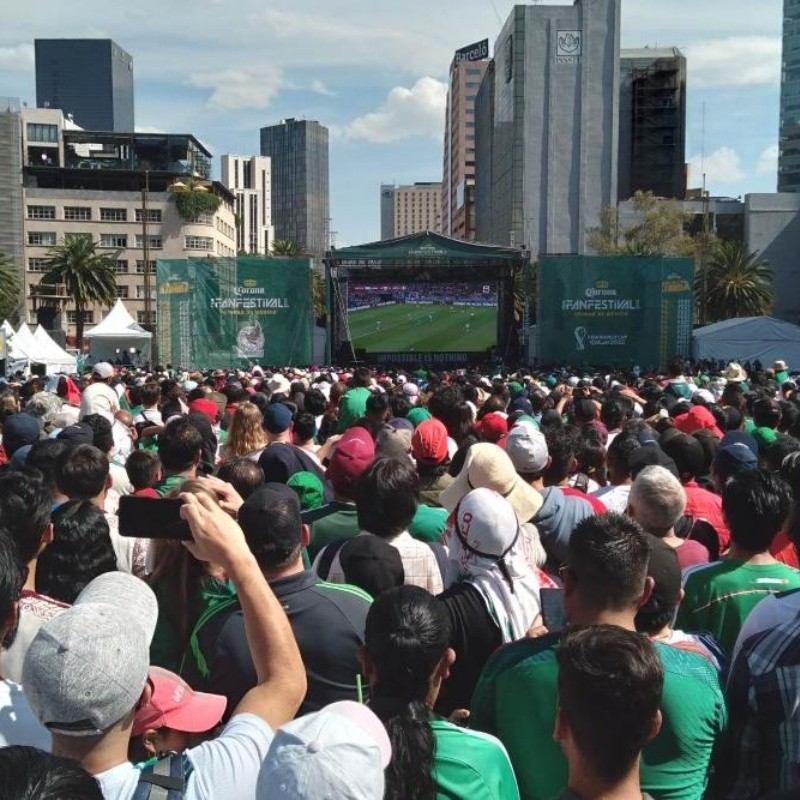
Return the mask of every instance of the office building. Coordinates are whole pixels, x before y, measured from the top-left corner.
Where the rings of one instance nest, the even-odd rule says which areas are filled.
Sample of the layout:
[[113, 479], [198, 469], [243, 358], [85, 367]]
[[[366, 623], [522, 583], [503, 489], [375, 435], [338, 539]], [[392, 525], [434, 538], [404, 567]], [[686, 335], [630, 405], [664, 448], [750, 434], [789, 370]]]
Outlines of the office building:
[[98, 131], [131, 131], [135, 130], [133, 58], [115, 42], [109, 39], [35, 39], [36, 102], [39, 108], [59, 109], [81, 127]]
[[660, 197], [682, 199], [686, 192], [686, 59], [677, 48], [643, 48], [622, 51], [620, 60], [619, 141], [619, 200], [626, 200], [639, 191], [649, 191]]
[[783, 40], [782, 73], [780, 101], [780, 123], [778, 177], [778, 192], [800, 192], [800, 0], [784, 0], [783, 19]]
[[490, 62], [488, 56], [488, 40], [457, 51], [450, 68], [444, 139], [441, 232], [449, 236], [467, 240], [475, 239], [475, 167], [476, 137], [474, 108], [476, 95]]
[[411, 185], [396, 186], [389, 184], [381, 184], [381, 239], [385, 240], [426, 231], [440, 232], [441, 217], [442, 182], [419, 182]]
[[22, 248], [23, 236], [22, 228], [23, 224], [21, 170], [22, 166], [20, 144], [22, 133], [21, 106], [18, 98], [0, 97], [0, 253], [8, 257], [20, 270], [20, 282], [23, 276], [23, 252]]
[[[61, 287], [48, 287], [37, 292], [50, 248], [73, 236], [86, 235], [99, 243], [99, 252], [115, 253], [117, 292], [134, 318], [141, 324], [156, 324], [155, 263], [158, 259], [236, 255], [234, 195], [220, 183], [211, 180], [211, 153], [193, 136], [186, 134], [144, 134], [83, 131], [72, 128], [57, 109], [22, 109], [21, 152], [24, 214], [22, 244], [25, 270], [24, 293], [27, 305], [27, 322], [40, 322], [48, 329], [58, 328], [58, 316], [69, 337], [74, 333], [75, 309]], [[192, 181], [219, 199], [218, 210], [186, 217], [179, 211], [178, 193], [192, 189]], [[97, 324], [108, 309], [97, 307], [85, 311], [85, 325]]]
[[329, 246], [330, 213], [329, 196], [329, 130], [317, 121], [287, 119], [276, 125], [264, 127], [260, 131], [260, 154], [271, 159], [272, 188], [271, 192], [272, 216], [275, 239], [292, 241], [308, 252], [316, 259], [320, 259]]
[[269, 255], [274, 237], [271, 204], [271, 167], [269, 158], [262, 156], [249, 156], [223, 155], [221, 159], [221, 182], [234, 194], [237, 219], [237, 251], [250, 254]]
[[[491, 147], [475, 147], [490, 163], [476, 163], [476, 173], [489, 170], [490, 185], [476, 177], [476, 238], [480, 241], [529, 248], [533, 254], [586, 253], [588, 232], [599, 224], [602, 209], [617, 202], [617, 179], [619, 108], [620, 0], [576, 0], [573, 6], [515, 5], [494, 46], [494, 70], [487, 71], [476, 101], [476, 127], [480, 130], [491, 127]], [[482, 87], [488, 79], [494, 84], [491, 90]]]

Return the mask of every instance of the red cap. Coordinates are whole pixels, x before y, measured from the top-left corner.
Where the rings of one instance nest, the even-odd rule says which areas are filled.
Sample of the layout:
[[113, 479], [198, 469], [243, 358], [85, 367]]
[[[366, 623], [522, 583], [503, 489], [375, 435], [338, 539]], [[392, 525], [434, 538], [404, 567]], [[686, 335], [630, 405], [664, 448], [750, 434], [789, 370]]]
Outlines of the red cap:
[[374, 442], [368, 431], [359, 427], [354, 427], [347, 430], [340, 441], [336, 444], [325, 476], [338, 493], [349, 497], [353, 496], [357, 481], [372, 463], [375, 458], [375, 449]]
[[674, 422], [676, 428], [685, 434], [690, 435], [699, 430], [708, 430], [719, 439], [723, 439], [723, 432], [718, 428], [714, 414], [704, 406], [698, 405], [693, 407], [686, 413], [675, 417]]
[[415, 430], [412, 439], [412, 454], [417, 461], [439, 464], [447, 460], [448, 454], [448, 436], [447, 429], [441, 421], [435, 418], [431, 418], [422, 421]]
[[149, 703], [138, 709], [134, 721], [131, 736], [139, 736], [147, 730], [165, 727], [185, 733], [204, 733], [214, 728], [221, 720], [227, 704], [227, 697], [220, 695], [196, 692], [176, 674], [158, 667], [150, 667], [149, 677], [153, 690]]
[[190, 413], [201, 413], [208, 417], [213, 424], [217, 419], [219, 412], [217, 404], [211, 400], [202, 398], [194, 400], [190, 403], [189, 408]]
[[484, 441], [495, 443], [499, 442], [508, 432], [508, 420], [497, 412], [490, 412], [483, 417], [478, 426]]

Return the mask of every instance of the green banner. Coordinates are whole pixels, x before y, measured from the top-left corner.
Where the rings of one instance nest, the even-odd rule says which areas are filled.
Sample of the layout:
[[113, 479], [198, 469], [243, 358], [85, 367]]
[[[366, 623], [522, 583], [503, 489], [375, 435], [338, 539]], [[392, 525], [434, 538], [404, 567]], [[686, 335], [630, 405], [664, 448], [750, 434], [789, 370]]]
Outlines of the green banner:
[[281, 366], [308, 364], [312, 361], [312, 308], [311, 261], [307, 259], [241, 257], [237, 258], [203, 258], [157, 261], [157, 322], [160, 362], [183, 368], [245, 367], [251, 365]]
[[673, 355], [689, 355], [693, 320], [693, 287], [694, 265], [692, 259], [623, 257], [545, 257], [539, 262], [538, 303], [539, 361], [544, 364], [639, 366], [643, 369], [664, 365]]

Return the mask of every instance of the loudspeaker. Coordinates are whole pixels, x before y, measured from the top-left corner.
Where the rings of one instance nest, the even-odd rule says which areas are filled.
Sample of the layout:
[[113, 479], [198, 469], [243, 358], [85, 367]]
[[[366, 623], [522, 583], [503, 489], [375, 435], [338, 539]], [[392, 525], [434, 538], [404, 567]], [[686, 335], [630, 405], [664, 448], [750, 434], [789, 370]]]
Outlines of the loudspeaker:
[[49, 331], [56, 329], [60, 327], [59, 312], [58, 308], [50, 306], [42, 306], [36, 310], [37, 324]]

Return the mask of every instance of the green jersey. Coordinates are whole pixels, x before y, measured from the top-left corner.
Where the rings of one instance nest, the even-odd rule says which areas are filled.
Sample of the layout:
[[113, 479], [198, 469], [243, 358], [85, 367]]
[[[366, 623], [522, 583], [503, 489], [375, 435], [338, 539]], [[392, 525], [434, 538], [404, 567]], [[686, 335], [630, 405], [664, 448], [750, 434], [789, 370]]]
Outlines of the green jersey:
[[729, 559], [718, 562], [690, 567], [684, 574], [684, 598], [679, 608], [676, 620], [676, 628], [687, 631], [706, 631], [713, 634], [725, 652], [730, 657], [740, 630], [746, 618], [755, 605], [766, 596], [800, 587], [800, 571], [781, 563], [754, 565]]
[[434, 720], [430, 724], [435, 740], [433, 775], [437, 785], [436, 800], [513, 800], [520, 797], [511, 763], [503, 745], [493, 736], [460, 728], [444, 720]]
[[353, 504], [350, 508], [343, 508], [313, 522], [311, 526], [311, 539], [308, 548], [308, 556], [312, 562], [323, 548], [332, 542], [340, 539], [353, 538], [361, 532], [358, 524], [356, 508]]
[[[557, 705], [558, 670], [556, 652], [562, 634], [554, 633], [535, 639], [521, 640], [499, 649], [487, 663], [472, 700], [470, 724], [477, 729], [496, 735], [506, 747], [516, 774], [523, 800], [551, 800], [567, 788], [568, 764], [559, 745], [553, 738]], [[656, 642], [665, 675], [662, 707], [663, 723], [659, 735], [645, 747], [641, 764], [641, 789], [662, 800], [700, 800], [704, 794], [713, 750], [726, 725], [726, 707], [717, 672], [704, 657]]]

